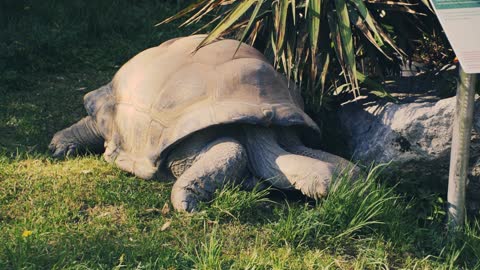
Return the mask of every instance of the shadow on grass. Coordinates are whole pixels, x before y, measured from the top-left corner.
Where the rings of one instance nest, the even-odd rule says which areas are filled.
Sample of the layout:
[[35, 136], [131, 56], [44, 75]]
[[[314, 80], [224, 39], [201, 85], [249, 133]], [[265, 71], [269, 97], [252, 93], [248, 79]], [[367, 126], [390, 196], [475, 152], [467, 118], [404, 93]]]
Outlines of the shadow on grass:
[[110, 2], [81, 0], [68, 1], [52, 0], [44, 1], [6, 0], [0, 2], [0, 97], [0, 150], [12, 154], [19, 153], [45, 153], [50, 139], [55, 132], [75, 122], [85, 115], [82, 98], [86, 93], [103, 85], [109, 81], [118, 68], [135, 54], [149, 47], [155, 46], [168, 39], [190, 33], [191, 29], [177, 29], [175, 24], [159, 27], [154, 27], [160, 20], [174, 13], [179, 7], [171, 1], [134, 1], [122, 0]]

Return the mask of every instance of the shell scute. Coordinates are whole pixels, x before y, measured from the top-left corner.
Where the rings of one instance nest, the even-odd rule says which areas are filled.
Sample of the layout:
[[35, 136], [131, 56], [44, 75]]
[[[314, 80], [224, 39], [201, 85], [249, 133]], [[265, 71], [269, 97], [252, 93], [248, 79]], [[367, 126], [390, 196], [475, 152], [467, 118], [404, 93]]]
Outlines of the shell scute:
[[278, 73], [257, 50], [243, 43], [238, 48], [238, 41], [223, 39], [197, 49], [206, 35], [199, 35], [170, 40], [156, 47], [145, 50], [134, 57], [121, 67], [107, 88], [102, 88], [85, 95], [85, 106], [88, 112], [102, 128], [106, 144], [105, 157], [107, 161], [115, 162], [119, 167], [143, 178], [153, 178], [163, 163], [169, 150], [177, 143], [194, 132], [216, 125], [238, 123], [267, 126], [274, 125], [301, 125], [318, 132], [318, 127], [303, 111], [303, 103], [297, 89], [293, 83], [289, 84], [285, 77]]

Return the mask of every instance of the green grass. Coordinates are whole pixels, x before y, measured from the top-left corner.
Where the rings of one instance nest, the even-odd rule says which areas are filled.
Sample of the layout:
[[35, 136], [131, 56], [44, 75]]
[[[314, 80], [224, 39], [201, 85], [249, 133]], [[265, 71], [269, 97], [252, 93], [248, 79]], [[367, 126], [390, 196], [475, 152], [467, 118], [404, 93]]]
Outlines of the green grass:
[[472, 217], [465, 230], [449, 240], [445, 234], [441, 201], [418, 198], [414, 195], [404, 196], [397, 188], [384, 185], [375, 170], [362, 181], [352, 183], [347, 179], [338, 179], [328, 198], [317, 204], [297, 196], [285, 196], [274, 190], [246, 192], [233, 185], [218, 191], [213, 201], [202, 205], [200, 213], [194, 215], [174, 213], [169, 202], [171, 183], [140, 180], [108, 164], [99, 156], [89, 156], [61, 161], [51, 159], [46, 150], [53, 133], [69, 125], [83, 116], [82, 95], [108, 82], [119, 66], [139, 51], [173, 37], [188, 34], [189, 29], [180, 31], [174, 26], [154, 28], [154, 24], [177, 10], [177, 6], [163, 1], [113, 1], [108, 5], [100, 1], [36, 1], [6, 0], [0, 4], [0, 269], [258, 269], [377, 269], [381, 268], [416, 269], [480, 269], [480, 222]]
[[328, 198], [316, 205], [302, 201], [284, 201], [260, 191], [245, 192], [232, 185], [218, 191], [212, 203], [203, 205], [200, 213], [192, 215], [179, 213], [169, 210], [169, 195], [171, 184], [137, 179], [115, 168], [95, 156], [59, 161], [40, 156], [1, 157], [0, 218], [1, 231], [0, 240], [0, 269], [37, 268], [112, 268], [117, 267], [155, 269], [246, 269], [318, 269], [324, 267], [347, 269], [376, 269], [385, 266], [402, 268], [435, 269], [439, 268], [454, 269], [459, 266], [478, 267], [478, 255], [480, 251], [479, 224], [474, 224], [455, 239], [449, 240], [444, 237], [441, 223], [433, 223], [428, 227], [419, 226], [413, 209], [390, 188], [378, 183], [377, 178], [372, 174], [363, 181], [352, 183], [347, 179], [338, 179]]

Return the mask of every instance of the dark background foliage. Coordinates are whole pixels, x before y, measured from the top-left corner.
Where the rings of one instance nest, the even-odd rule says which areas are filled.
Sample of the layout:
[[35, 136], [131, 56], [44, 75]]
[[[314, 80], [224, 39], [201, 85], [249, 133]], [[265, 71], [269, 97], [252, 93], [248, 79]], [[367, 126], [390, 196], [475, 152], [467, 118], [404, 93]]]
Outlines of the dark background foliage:
[[0, 133], [3, 137], [0, 141], [0, 149], [12, 152], [45, 151], [50, 139], [54, 132], [72, 123], [85, 115], [82, 102], [83, 95], [89, 91], [93, 90], [108, 82], [119, 67], [137, 53], [171, 38], [188, 34], [189, 29], [179, 31], [175, 24], [163, 27], [153, 27], [157, 22], [176, 12], [178, 8], [176, 4], [164, 0], [150, 1], [117, 0], [109, 1], [77, 0], [68, 1], [58, 0], [39, 1], [33, 0], [1, 0], [0, 5], [0, 97]]

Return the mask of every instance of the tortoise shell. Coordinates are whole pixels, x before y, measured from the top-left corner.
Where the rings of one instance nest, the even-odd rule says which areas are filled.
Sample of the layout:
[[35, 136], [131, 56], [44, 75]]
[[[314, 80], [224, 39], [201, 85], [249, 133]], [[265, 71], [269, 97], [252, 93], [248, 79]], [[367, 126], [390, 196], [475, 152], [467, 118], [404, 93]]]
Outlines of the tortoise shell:
[[120, 168], [146, 179], [153, 178], [165, 159], [169, 149], [188, 135], [214, 125], [241, 123], [266, 126], [275, 125], [286, 126], [301, 125], [318, 132], [318, 126], [303, 112], [303, 102], [295, 85], [290, 83], [270, 65], [262, 54], [252, 47], [238, 41], [226, 39], [217, 40], [195, 51], [206, 35], [197, 35], [173, 39], [139, 53], [120, 68], [110, 84], [87, 94], [84, 99], [86, 110], [95, 121], [105, 140], [105, 160], [116, 163]]

